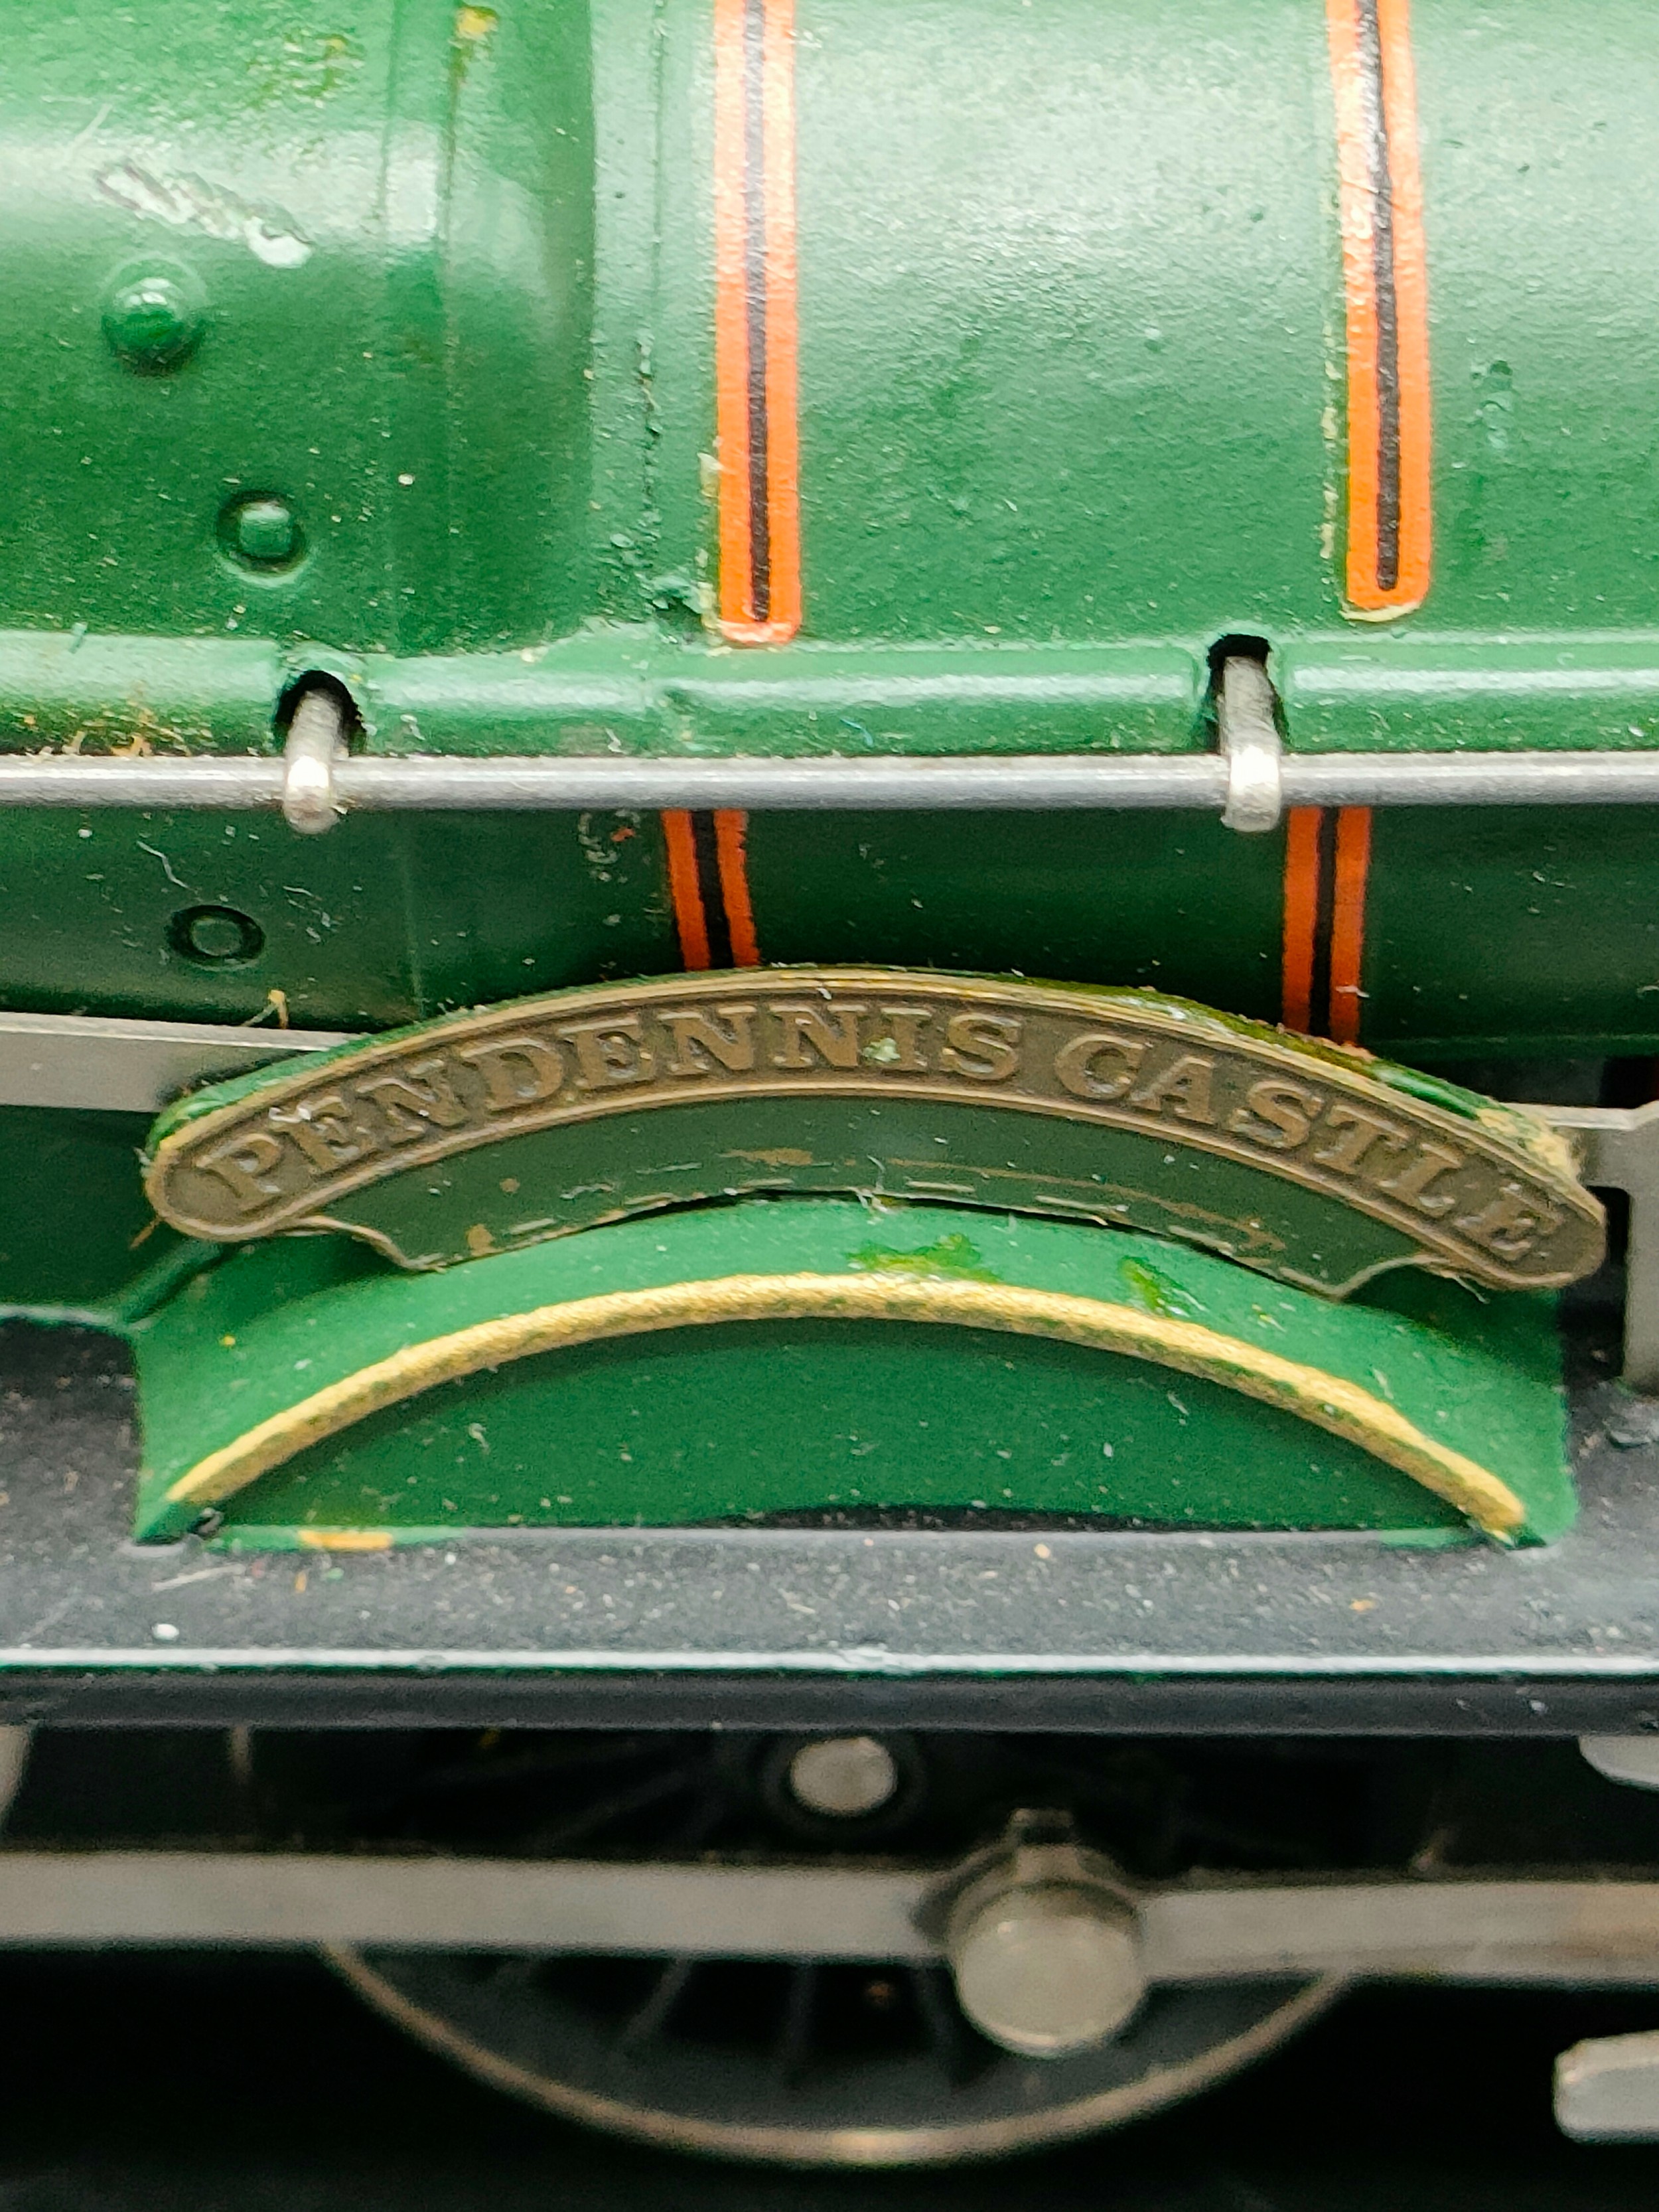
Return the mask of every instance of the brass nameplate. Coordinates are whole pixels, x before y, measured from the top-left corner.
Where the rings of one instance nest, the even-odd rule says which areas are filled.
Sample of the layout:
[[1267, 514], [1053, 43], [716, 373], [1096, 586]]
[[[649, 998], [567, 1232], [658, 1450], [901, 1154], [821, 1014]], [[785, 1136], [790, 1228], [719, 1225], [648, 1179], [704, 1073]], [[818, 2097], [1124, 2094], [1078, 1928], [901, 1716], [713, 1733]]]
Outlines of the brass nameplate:
[[[641, 1127], [672, 1127], [660, 1109], [772, 1102], [758, 1142], [744, 1151], [741, 1129], [721, 1156], [766, 1171], [720, 1189], [884, 1187], [896, 1196], [955, 1195], [951, 1128], [974, 1127], [981, 1177], [1014, 1174], [987, 1162], [986, 1116], [1042, 1141], [1030, 1116], [1065, 1122], [1069, 1159], [1086, 1132], [1137, 1139], [1134, 1158], [1190, 1171], [1197, 1238], [1292, 1279], [1343, 1289], [1380, 1266], [1416, 1262], [1497, 1287], [1558, 1287], [1592, 1270], [1602, 1254], [1603, 1218], [1553, 1134], [1510, 1108], [1464, 1115], [1393, 1087], [1363, 1059], [1144, 994], [1080, 989], [888, 970], [787, 969], [682, 977], [561, 993], [441, 1020], [183, 1102], [160, 1123], [147, 1187], [158, 1214], [189, 1236], [234, 1242], [306, 1226], [354, 1229], [416, 1265], [500, 1248], [495, 1232], [475, 1228], [454, 1249], [406, 1249], [407, 1239], [340, 1214], [343, 1203], [392, 1179], [429, 1206], [447, 1188], [433, 1167], [532, 1135], [630, 1116], [611, 1137], [618, 1153]], [[899, 1189], [858, 1163], [776, 1142], [780, 1108], [822, 1109], [835, 1100], [854, 1115], [886, 1101], [977, 1111], [939, 1117], [933, 1191], [924, 1176]], [[1273, 1220], [1275, 1185], [1288, 1201], [1322, 1198], [1373, 1235], [1352, 1261], [1293, 1253]], [[1141, 1223], [1119, 1146], [1094, 1179], [1124, 1202], [1056, 1197], [1051, 1208], [987, 1182], [983, 1202]], [[672, 1139], [648, 1192], [529, 1224], [543, 1235], [713, 1190], [672, 1184]], [[1236, 1236], [1203, 1233], [1204, 1206]]]

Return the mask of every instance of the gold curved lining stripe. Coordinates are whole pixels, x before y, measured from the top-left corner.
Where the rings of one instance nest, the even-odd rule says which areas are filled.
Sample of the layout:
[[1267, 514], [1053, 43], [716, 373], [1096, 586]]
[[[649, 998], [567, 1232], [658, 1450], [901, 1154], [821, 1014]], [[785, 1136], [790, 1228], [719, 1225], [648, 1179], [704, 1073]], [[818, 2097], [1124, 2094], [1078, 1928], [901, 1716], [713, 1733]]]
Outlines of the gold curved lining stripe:
[[450, 1382], [553, 1350], [684, 1327], [793, 1319], [920, 1322], [989, 1329], [1135, 1357], [1230, 1388], [1355, 1443], [1452, 1504], [1489, 1534], [1506, 1537], [1524, 1522], [1523, 1504], [1493, 1473], [1426, 1436], [1385, 1401], [1348, 1381], [1191, 1322], [1070, 1294], [979, 1282], [805, 1273], [736, 1276], [594, 1296], [488, 1321], [404, 1349], [318, 1391], [201, 1460], [169, 1487], [168, 1501], [204, 1506], [218, 1504], [296, 1455], [381, 1410]]

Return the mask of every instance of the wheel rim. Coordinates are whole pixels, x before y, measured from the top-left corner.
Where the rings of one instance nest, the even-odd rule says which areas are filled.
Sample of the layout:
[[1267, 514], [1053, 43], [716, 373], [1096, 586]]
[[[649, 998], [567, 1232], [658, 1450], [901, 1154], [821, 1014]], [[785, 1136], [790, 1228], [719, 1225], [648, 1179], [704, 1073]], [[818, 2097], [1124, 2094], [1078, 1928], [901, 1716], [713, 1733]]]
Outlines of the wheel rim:
[[[325, 1955], [362, 1998], [417, 2040], [483, 2081], [553, 2112], [617, 2135], [680, 2150], [796, 2166], [915, 2166], [996, 2157], [1086, 2135], [1142, 2118], [1212, 2086], [1275, 2048], [1326, 2009], [1342, 1990], [1340, 1978], [1157, 1991], [1121, 2035], [1103, 2048], [1060, 2061], [1022, 2059], [984, 2043], [960, 2016], [943, 1969], [779, 1966], [763, 1971], [780, 1985], [770, 2062], [675, 2031], [676, 2011], [694, 2006], [696, 1981], [731, 1971], [726, 1962], [587, 1960], [591, 1970], [643, 1966], [655, 1975], [635, 2005], [609, 2016], [572, 1994], [567, 1961], [469, 1959], [443, 1954], [359, 1953], [341, 1948]], [[837, 2063], [814, 2048], [813, 2015], [839, 1978], [858, 1977], [932, 1987], [915, 2004], [924, 2027], [920, 2049]]]

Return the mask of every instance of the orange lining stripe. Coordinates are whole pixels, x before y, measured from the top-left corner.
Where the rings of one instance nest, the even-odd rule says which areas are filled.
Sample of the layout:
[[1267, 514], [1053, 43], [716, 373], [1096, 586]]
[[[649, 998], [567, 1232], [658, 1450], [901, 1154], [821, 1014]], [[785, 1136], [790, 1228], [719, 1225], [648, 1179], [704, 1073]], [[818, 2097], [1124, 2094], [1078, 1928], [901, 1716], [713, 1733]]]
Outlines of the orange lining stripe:
[[723, 634], [734, 643], [776, 643], [793, 636], [801, 620], [798, 426], [793, 0], [714, 0], [715, 403], [719, 479], [720, 618]]
[[708, 925], [700, 884], [694, 830], [690, 811], [665, 810], [661, 814], [670, 889], [684, 967], [689, 971], [707, 970], [711, 965]]
[[1304, 1034], [1310, 1033], [1320, 884], [1320, 844], [1322, 809], [1316, 807], [1292, 808], [1287, 814], [1285, 860], [1281, 1022], [1285, 1028]]
[[767, 487], [771, 556], [770, 611], [773, 632], [792, 637], [799, 628], [802, 611], [799, 538], [797, 275], [793, 0], [767, 0], [764, 48], [766, 133], [765, 188], [769, 345], [766, 368], [766, 399], [769, 442]]
[[1346, 311], [1348, 514], [1345, 591], [1350, 612], [1383, 617], [1408, 611], [1425, 599], [1431, 576], [1431, 434], [1426, 264], [1408, 0], [1326, 0], [1336, 113], [1340, 217]]
[[715, 325], [715, 375], [720, 618], [728, 635], [750, 607], [744, 585], [750, 570], [748, 336], [744, 197], [744, 0], [715, 0], [714, 149], [714, 200], [716, 269]]
[[714, 817], [720, 889], [728, 928], [733, 966], [751, 967], [761, 963], [746, 866], [746, 812], [736, 811], [717, 811]]
[[1340, 1043], [1356, 1043], [1359, 1036], [1364, 996], [1362, 983], [1366, 901], [1371, 836], [1371, 810], [1363, 807], [1346, 807], [1339, 811], [1336, 830], [1330, 951], [1329, 1036]]

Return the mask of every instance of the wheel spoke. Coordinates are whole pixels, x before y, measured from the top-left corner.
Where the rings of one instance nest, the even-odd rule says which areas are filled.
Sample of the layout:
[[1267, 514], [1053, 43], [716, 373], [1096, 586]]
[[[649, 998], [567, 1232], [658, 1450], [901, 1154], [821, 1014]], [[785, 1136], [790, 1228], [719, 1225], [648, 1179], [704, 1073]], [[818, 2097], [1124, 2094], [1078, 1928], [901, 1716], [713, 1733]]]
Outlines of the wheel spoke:
[[538, 1832], [533, 1839], [534, 1849], [550, 1854], [567, 1848], [571, 1843], [593, 1835], [615, 1821], [675, 1795], [688, 1786], [687, 1770], [678, 1766], [650, 1777], [630, 1790], [617, 1791], [586, 1806], [564, 1820]]
[[915, 1966], [907, 1970], [927, 2039], [949, 2082], [957, 2087], [970, 2078], [988, 2061], [957, 2006], [947, 1976], [938, 1967]]
[[708, 1844], [726, 1818], [729, 1808], [715, 1790], [707, 1790], [695, 1802], [690, 1810], [673, 1832], [672, 1845], [679, 1850], [696, 1850]]
[[1236, 1865], [1259, 1863], [1282, 1869], [1316, 1868], [1329, 1857], [1316, 1844], [1210, 1818], [1192, 1817], [1182, 1822], [1182, 1844], [1219, 1850], [1230, 1855], [1219, 1863]]
[[625, 2019], [616, 2039], [618, 2050], [629, 2051], [660, 2035], [700, 1960], [694, 1957], [680, 1956], [665, 1962], [653, 1989], [639, 2007]]
[[810, 2058], [812, 2029], [817, 1995], [819, 1969], [817, 1962], [803, 1961], [791, 1965], [781, 2022], [773, 2054], [775, 2071], [784, 2084], [793, 2084], [802, 2077]]
[[429, 1768], [419, 1776], [416, 1785], [419, 1794], [446, 1795], [457, 1790], [466, 1793], [544, 1780], [561, 1782], [595, 1768], [611, 1767], [647, 1759], [661, 1747], [635, 1736], [618, 1741], [545, 1747], [485, 1757], [476, 1752]]
[[489, 1977], [492, 1986], [504, 1993], [529, 1988], [535, 1983], [548, 1962], [548, 1954], [542, 1953], [515, 1953], [504, 1955], [494, 1966]]

